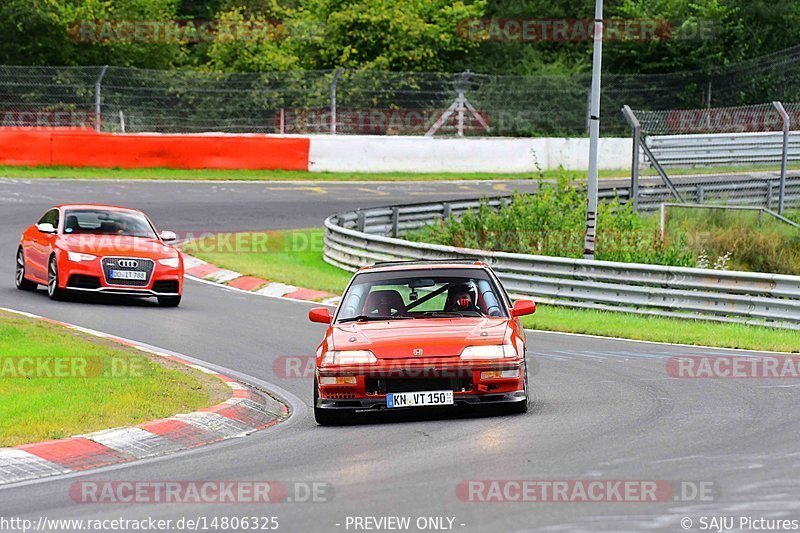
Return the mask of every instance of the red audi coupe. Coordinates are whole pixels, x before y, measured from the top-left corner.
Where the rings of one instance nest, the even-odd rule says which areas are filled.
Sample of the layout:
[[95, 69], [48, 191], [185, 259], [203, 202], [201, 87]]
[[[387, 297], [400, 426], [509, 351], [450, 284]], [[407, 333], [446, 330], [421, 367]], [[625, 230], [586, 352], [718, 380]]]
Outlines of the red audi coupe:
[[181, 254], [167, 243], [176, 239], [175, 233], [168, 231], [158, 233], [149, 218], [138, 210], [104, 205], [61, 205], [48, 210], [36, 224], [26, 229], [22, 235], [16, 258], [15, 284], [18, 289], [32, 291], [40, 284], [46, 286], [51, 300], [63, 299], [69, 292], [102, 293], [143, 297], [156, 297], [160, 306], [174, 307], [180, 304], [182, 294], [184, 270]]
[[316, 421], [322, 425], [342, 423], [349, 413], [360, 411], [400, 410], [460, 405], [495, 405], [508, 413], [525, 413], [528, 408], [528, 399], [525, 336], [519, 317], [535, 312], [535, 302], [520, 299], [513, 305], [492, 268], [481, 262], [419, 262], [382, 263], [359, 270], [349, 284], [334, 315], [326, 308], [311, 309], [309, 319], [329, 326], [317, 350], [314, 386], [314, 409]]

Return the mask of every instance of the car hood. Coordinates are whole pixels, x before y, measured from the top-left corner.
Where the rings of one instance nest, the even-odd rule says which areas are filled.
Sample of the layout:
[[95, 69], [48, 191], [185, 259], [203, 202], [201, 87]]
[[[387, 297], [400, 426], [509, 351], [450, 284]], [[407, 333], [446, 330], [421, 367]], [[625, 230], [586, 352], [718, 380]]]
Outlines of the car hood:
[[79, 235], [65, 235], [60, 237], [59, 243], [62, 248], [69, 251], [84, 253], [100, 256], [124, 256], [129, 257], [156, 258], [175, 257], [178, 251], [156, 239], [111, 235], [91, 235], [81, 234]]
[[[508, 318], [471, 318], [437, 319], [414, 319], [334, 325], [332, 329], [332, 347], [337, 350], [370, 350], [380, 359], [396, 359], [458, 356], [467, 345], [503, 344], [508, 327]], [[422, 355], [415, 355], [415, 350], [422, 350]]]

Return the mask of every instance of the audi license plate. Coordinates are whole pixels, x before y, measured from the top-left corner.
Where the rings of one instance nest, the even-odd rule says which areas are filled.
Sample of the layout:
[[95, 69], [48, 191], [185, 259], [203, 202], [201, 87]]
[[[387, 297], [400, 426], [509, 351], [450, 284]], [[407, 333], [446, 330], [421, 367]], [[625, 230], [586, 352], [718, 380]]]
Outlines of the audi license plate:
[[391, 393], [387, 394], [387, 408], [431, 406], [454, 405], [453, 391], [449, 390], [447, 391], [427, 391], [419, 392]]
[[123, 280], [137, 280], [142, 281], [146, 280], [146, 272], [142, 271], [111, 270], [110, 271], [110, 278], [114, 279]]

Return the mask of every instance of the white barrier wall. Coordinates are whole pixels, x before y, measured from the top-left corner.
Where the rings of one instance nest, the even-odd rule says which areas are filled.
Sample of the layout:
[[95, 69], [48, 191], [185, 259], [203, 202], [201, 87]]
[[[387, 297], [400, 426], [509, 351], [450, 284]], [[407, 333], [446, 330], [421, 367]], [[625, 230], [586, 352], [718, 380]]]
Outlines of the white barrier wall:
[[[311, 135], [309, 167], [312, 172], [490, 172], [508, 173], [558, 169], [562, 166], [570, 170], [586, 170], [588, 166], [589, 138], [473, 138], [461, 139], [395, 136], [349, 136]], [[600, 168], [612, 170], [631, 168], [632, 138], [602, 138], [600, 145]]]

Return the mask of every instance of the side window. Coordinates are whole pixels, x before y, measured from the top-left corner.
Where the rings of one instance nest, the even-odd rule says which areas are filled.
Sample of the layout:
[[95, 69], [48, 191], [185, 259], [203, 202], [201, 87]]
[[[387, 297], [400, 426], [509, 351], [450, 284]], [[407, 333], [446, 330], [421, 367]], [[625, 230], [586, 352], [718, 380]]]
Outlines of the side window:
[[48, 223], [52, 224], [54, 228], [58, 228], [59, 220], [59, 211], [56, 209], [52, 209], [46, 213], [39, 221], [38, 224], [44, 223]]

